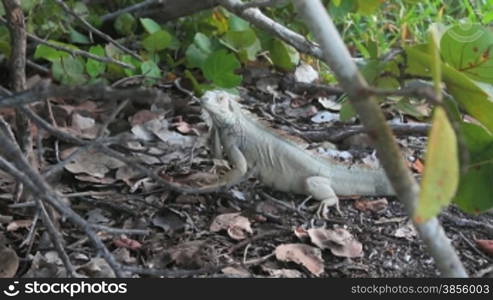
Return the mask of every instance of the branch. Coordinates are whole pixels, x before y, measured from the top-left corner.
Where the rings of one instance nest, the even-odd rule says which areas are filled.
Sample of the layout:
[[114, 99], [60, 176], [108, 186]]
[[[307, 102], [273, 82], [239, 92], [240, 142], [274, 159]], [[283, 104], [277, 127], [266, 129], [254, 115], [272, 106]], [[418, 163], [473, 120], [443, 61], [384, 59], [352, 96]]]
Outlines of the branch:
[[47, 80], [45, 80], [31, 89], [24, 92], [16, 93], [0, 99], [0, 108], [7, 107], [18, 107], [22, 105], [38, 102], [51, 97], [55, 98], [59, 97], [68, 98], [76, 100], [85, 100], [89, 99], [100, 100], [109, 100], [116, 101], [128, 99], [135, 102], [145, 104], [151, 104], [160, 101], [166, 105], [171, 105], [170, 99], [163, 94], [160, 90], [156, 89], [134, 88], [136, 89], [117, 89], [102, 85], [72, 86], [61, 86], [52, 84]]
[[301, 35], [276, 22], [265, 15], [257, 8], [249, 8], [245, 9], [243, 8], [245, 4], [239, 0], [217, 0], [223, 7], [248, 21], [254, 25], [279, 38], [291, 45], [299, 51], [323, 60], [323, 53], [319, 46], [311, 42]]
[[144, 60], [138, 55], [134, 52], [125, 47], [116, 41], [108, 35], [94, 27], [88, 22], [83, 18], [81, 17], [76, 13], [66, 4], [63, 1], [59, 0], [55, 0], [67, 13], [73, 16], [84, 25], [89, 32], [92, 32], [114, 45], [119, 49], [135, 58], [140, 61]]
[[[323, 49], [325, 61], [331, 68], [342, 87], [348, 95], [351, 103], [359, 115], [363, 124], [375, 142], [378, 157], [399, 199], [404, 205], [410, 217], [414, 214], [416, 202], [419, 194], [419, 187], [406, 166], [399, 149], [380, 109], [374, 97], [368, 91], [368, 85], [359, 72], [337, 30], [332, 20], [328, 15], [325, 8], [319, 0], [293, 0], [294, 4], [303, 15], [305, 21], [309, 26]], [[430, 252], [443, 276], [452, 277], [467, 277], [467, 274], [460, 260], [436, 217], [424, 223], [413, 223]]]
[[96, 234], [90, 224], [76, 213], [69, 207], [63, 203], [59, 197], [39, 174], [37, 171], [32, 168], [24, 157], [20, 153], [15, 146], [4, 133], [0, 130], [0, 143], [3, 145], [0, 148], [0, 153], [2, 157], [0, 160], [0, 167], [4, 167], [8, 173], [12, 175], [16, 180], [20, 181], [35, 195], [48, 203], [60, 213], [82, 229], [88, 236], [97, 250], [102, 253], [103, 256], [118, 277], [122, 277], [123, 275], [120, 264], [116, 260]]
[[[287, 129], [294, 133], [313, 142], [319, 142], [328, 141], [333, 143], [337, 143], [353, 135], [364, 133], [368, 133], [363, 125], [354, 125], [352, 126], [331, 126], [324, 130], [300, 130], [289, 128]], [[411, 124], [390, 124], [388, 125], [395, 135], [413, 135], [426, 136], [431, 128], [431, 124]]]
[[151, 5], [160, 3], [163, 1], [161, 0], [147, 0], [133, 5], [114, 12], [106, 14], [101, 17], [101, 21], [104, 22], [109, 21], [115, 19], [121, 15], [127, 13], [131, 13], [136, 11], [141, 10]]
[[[122, 67], [127, 68], [134, 70], [135, 68], [134, 66], [112, 58], [99, 56], [82, 50], [76, 49], [72, 49], [56, 44], [50, 42], [28, 32], [26, 32], [28, 38], [33, 41], [50, 47], [60, 51], [66, 52], [74, 56], [81, 56], [105, 63], [113, 63]], [[0, 16], [0, 23], [7, 24], [6, 20]]]

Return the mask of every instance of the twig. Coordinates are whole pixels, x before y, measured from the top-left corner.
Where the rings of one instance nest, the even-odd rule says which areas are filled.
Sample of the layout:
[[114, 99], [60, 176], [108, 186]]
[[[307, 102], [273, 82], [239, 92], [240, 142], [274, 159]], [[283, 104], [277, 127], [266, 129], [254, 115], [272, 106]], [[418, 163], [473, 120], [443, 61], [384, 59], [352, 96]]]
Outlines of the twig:
[[162, 0], [147, 0], [133, 5], [114, 12], [106, 14], [101, 17], [101, 21], [104, 22], [109, 21], [115, 19], [119, 16], [126, 13], [130, 13], [136, 11], [146, 8], [148, 6], [162, 2]]
[[[43, 44], [50, 47], [70, 54], [73, 56], [81, 56], [105, 63], [113, 63], [122, 67], [127, 68], [134, 70], [135, 68], [134, 66], [112, 58], [99, 56], [82, 50], [76, 49], [72, 49], [53, 43], [38, 37], [36, 35], [26, 32], [28, 38], [40, 44]], [[6, 20], [0, 16], [0, 23], [7, 24]]]
[[238, 243], [231, 247], [228, 251], [229, 254], [231, 254], [243, 247], [253, 242], [254, 241], [264, 239], [273, 236], [277, 236], [288, 233], [288, 231], [286, 230], [270, 230], [258, 234], [242, 241]]
[[[368, 133], [363, 125], [354, 125], [352, 126], [331, 126], [324, 130], [298, 130], [290, 128], [287, 130], [313, 142], [320, 142], [327, 141], [337, 143], [351, 136], [362, 133]], [[415, 123], [411, 124], [390, 124], [388, 125], [395, 135], [416, 135], [423, 136], [427, 135], [431, 127], [431, 124], [426, 124]]]
[[87, 235], [95, 247], [97, 251], [99, 251], [118, 277], [123, 276], [120, 265], [95, 233], [90, 224], [62, 202], [57, 195], [46, 182], [29, 164], [14, 145], [4, 133], [0, 131], [0, 143], [3, 145], [0, 148], [0, 167], [22, 183], [35, 195], [39, 197], [48, 203], [60, 213], [82, 229]]
[[78, 277], [74, 267], [69, 258], [64, 248], [61, 236], [60, 235], [59, 230], [56, 229], [43, 203], [39, 198], [35, 196], [35, 200], [37, 203], [37, 205], [41, 212], [41, 217], [52, 242], [62, 261], [67, 271], [67, 274], [71, 277]]
[[70, 98], [76, 100], [85, 100], [89, 99], [100, 100], [111, 100], [115, 101], [128, 99], [134, 102], [146, 104], [150, 104], [159, 101], [166, 105], [171, 105], [170, 100], [164, 96], [160, 90], [156, 89], [134, 88], [136, 89], [116, 89], [108, 86], [97, 84], [98, 85], [76, 86], [59, 86], [51, 83], [47, 80], [43, 80], [37, 85], [31, 89], [24, 92], [15, 93], [10, 96], [0, 98], [0, 108], [5, 107], [15, 107], [36, 102], [41, 101], [49, 97], [58, 98], [56, 97]]
[[[419, 187], [405, 163], [383, 114], [373, 96], [367, 93], [368, 85], [359, 72], [337, 30], [332, 20], [328, 15], [325, 8], [319, 0], [293, 0], [296, 7], [303, 15], [304, 19], [319, 42], [324, 52], [324, 60], [331, 68], [359, 116], [363, 124], [368, 130], [370, 137], [374, 139], [378, 157], [399, 199], [404, 205], [408, 215], [413, 216], [419, 193]], [[422, 223], [418, 223], [413, 220], [416, 228], [443, 276], [454, 277], [467, 277], [466, 271], [439, 222], [436, 217]]]
[[27, 66], [28, 66], [46, 75], [46, 74], [50, 74], [50, 70], [47, 68], [32, 61], [33, 60], [28, 59], [26, 62]]
[[68, 6], [64, 2], [64, 1], [59, 0], [55, 0], [66, 12], [73, 16], [78, 20], [85, 26], [87, 30], [94, 33], [114, 45], [119, 49], [135, 58], [140, 61], [144, 60], [138, 55], [134, 52], [125, 47], [103, 32], [99, 30], [93, 26], [83, 18], [81, 17], [76, 13]]
[[119, 235], [123, 234], [130, 235], [149, 235], [150, 231], [149, 230], [141, 229], [129, 229], [115, 228], [97, 224], [91, 224], [91, 227], [97, 230], [103, 231], [112, 234]]
[[244, 2], [238, 0], [219, 0], [218, 2], [225, 8], [250, 22], [254, 25], [279, 38], [291, 45], [299, 51], [303, 52], [323, 60], [323, 56], [322, 51], [319, 46], [311, 42], [301, 35], [276, 22], [262, 13], [259, 9], [254, 7], [246, 9], [243, 9]]
[[242, 9], [254, 8], [255, 7], [257, 8], [274, 6], [275, 5], [285, 0], [257, 0], [255, 1], [247, 2], [241, 5]]
[[490, 233], [488, 234], [493, 234], [493, 225], [489, 224], [489, 223], [472, 220], [455, 216], [447, 212], [441, 212], [440, 216], [447, 220], [451, 222], [456, 226], [464, 227], [479, 228], [477, 227], [482, 228], [487, 231]]

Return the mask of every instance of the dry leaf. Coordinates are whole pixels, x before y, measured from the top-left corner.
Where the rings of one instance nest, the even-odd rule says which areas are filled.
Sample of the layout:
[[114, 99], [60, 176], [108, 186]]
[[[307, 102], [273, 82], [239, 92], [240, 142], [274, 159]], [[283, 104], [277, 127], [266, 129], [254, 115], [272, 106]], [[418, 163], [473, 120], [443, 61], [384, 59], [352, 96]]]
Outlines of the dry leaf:
[[12, 249], [4, 246], [0, 251], [0, 278], [13, 278], [15, 275], [17, 271], [19, 264], [19, 259], [15, 251]]
[[321, 250], [317, 248], [303, 244], [284, 244], [277, 247], [275, 251], [276, 258], [279, 260], [292, 262], [303, 265], [306, 268], [313, 274], [316, 276], [320, 276], [324, 271], [324, 261], [321, 255]]
[[8, 232], [11, 232], [16, 231], [21, 228], [29, 228], [32, 224], [32, 220], [16, 220], [8, 224], [7, 229]]
[[242, 277], [251, 277], [252, 275], [246, 268], [239, 266], [235, 266], [237, 267], [226, 267], [221, 270], [224, 274], [229, 275], [237, 276]]
[[381, 213], [386, 210], [388, 206], [388, 202], [387, 200], [383, 198], [383, 199], [374, 200], [370, 200], [366, 199], [356, 201], [354, 204], [355, 208], [361, 211], [370, 211], [376, 213]]
[[476, 243], [480, 249], [491, 256], [493, 256], [493, 240], [487, 240], [482, 239], [478, 240], [475, 240]]
[[217, 232], [223, 230], [227, 230], [229, 236], [236, 240], [241, 240], [246, 238], [248, 233], [249, 234], [253, 233], [250, 222], [247, 218], [240, 215], [240, 213], [230, 213], [226, 214], [222, 214], [216, 217], [209, 228], [213, 232]]
[[333, 230], [326, 229], [322, 228], [312, 228], [307, 231], [312, 243], [321, 249], [330, 249], [332, 253], [337, 256], [350, 258], [359, 257], [363, 256], [363, 249], [362, 244], [358, 241], [346, 230], [342, 228], [337, 228]]
[[115, 273], [106, 261], [102, 258], [94, 258], [87, 263], [77, 268], [76, 271], [90, 278], [115, 278]]
[[395, 230], [394, 236], [400, 238], [404, 238], [408, 240], [413, 240], [417, 233], [414, 227], [411, 222], [407, 222], [407, 223]]
[[165, 251], [170, 256], [171, 260], [175, 262], [179, 266], [190, 268], [199, 268], [205, 265], [201, 255], [205, 245], [205, 240], [195, 240], [193, 241], [188, 241], [172, 247]]
[[307, 83], [311, 83], [317, 80], [318, 80], [319, 76], [318, 72], [310, 65], [305, 63], [301, 63], [296, 69], [294, 75], [296, 81], [299, 82]]
[[141, 248], [142, 246], [143, 245], [139, 242], [135, 240], [129, 238], [125, 236], [122, 236], [122, 237], [113, 241], [116, 247], [121, 248], [126, 248], [135, 251]]
[[[106, 173], [113, 169], [115, 169], [124, 166], [125, 164], [116, 159], [106, 155], [94, 149], [89, 149], [91, 150], [84, 151], [80, 153], [67, 164], [65, 165], [65, 169], [70, 172], [76, 174], [83, 173], [88, 174], [94, 177], [100, 178], [104, 178]], [[70, 155], [76, 148], [71, 148], [62, 152], [62, 159], [64, 159]]]

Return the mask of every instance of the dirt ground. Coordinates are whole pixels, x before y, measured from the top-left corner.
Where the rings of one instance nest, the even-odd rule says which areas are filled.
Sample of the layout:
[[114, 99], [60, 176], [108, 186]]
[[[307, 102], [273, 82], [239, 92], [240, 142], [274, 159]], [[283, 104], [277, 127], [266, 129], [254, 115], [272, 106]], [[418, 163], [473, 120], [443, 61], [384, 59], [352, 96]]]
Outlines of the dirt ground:
[[[149, 235], [111, 235], [100, 231], [99, 235], [118, 260], [126, 265], [158, 269], [189, 271], [187, 276], [214, 277], [372, 277], [438, 277], [436, 266], [410, 224], [401, 204], [394, 198], [375, 198], [359, 197], [341, 200], [342, 216], [332, 209], [328, 220], [315, 219], [312, 211], [300, 206], [306, 197], [277, 192], [267, 188], [252, 178], [228, 190], [200, 195], [186, 195], [168, 191], [141, 177], [133, 177], [118, 168], [104, 173], [103, 177], [93, 177], [89, 174], [82, 175], [68, 167], [54, 184], [57, 190], [68, 194], [71, 207], [86, 219], [98, 224], [127, 229], [151, 229]], [[17, 276], [63, 276], [64, 272], [60, 259], [49, 242], [44, 228], [38, 226], [29, 238], [29, 225], [33, 222], [31, 210], [23, 208], [12, 209], [0, 200], [0, 215], [11, 217], [2, 222], [5, 237], [21, 259]], [[470, 275], [480, 277], [493, 277], [493, 257], [480, 250], [476, 240], [493, 240], [493, 216], [486, 214], [475, 216], [464, 214], [452, 205], [439, 218]], [[302, 244], [316, 248], [306, 237], [299, 237], [296, 233], [303, 232], [310, 228], [344, 228], [362, 245], [362, 256], [350, 258], [336, 256], [328, 249], [320, 250], [324, 270], [317, 275], [305, 265], [278, 259], [273, 254], [279, 245]], [[195, 141], [172, 152], [167, 164], [158, 166], [163, 177], [177, 179], [181, 176], [186, 183], [210, 180], [210, 174], [215, 171], [221, 173], [222, 163], [213, 163], [208, 157], [207, 144]], [[262, 118], [271, 115], [270, 124], [277, 127], [288, 127], [293, 124], [323, 128], [328, 124], [311, 124], [302, 115], [306, 110], [306, 103], [287, 114], [286, 100], [278, 102], [278, 107], [272, 108], [272, 96], [256, 91], [242, 104]], [[68, 254], [78, 268], [93, 270], [95, 264], [105, 265], [99, 260], [95, 260], [97, 254], [85, 235], [61, 216], [58, 221]], [[188, 136], [198, 141], [198, 136], [204, 136], [204, 124], [194, 103], [195, 113], [184, 113], [177, 110], [166, 116], [173, 128], [171, 132], [181, 138]], [[211, 226], [218, 215], [240, 212], [248, 223], [245, 228], [251, 227], [251, 232], [243, 232], [239, 229], [212, 231]], [[422, 159], [425, 138], [401, 136], [398, 140], [411, 165], [413, 161], [410, 157]], [[115, 123], [125, 123], [139, 111], [150, 107], [132, 107], [119, 116]], [[47, 135], [45, 139], [47, 162], [54, 159], [53, 139]], [[367, 157], [373, 151], [366, 149], [353, 150], [352, 143], [347, 146], [355, 156]], [[170, 96], [186, 98], [176, 90]], [[315, 205], [315, 201], [308, 201], [306, 206]], [[17, 227], [7, 227], [16, 222]], [[273, 116], [272, 111], [280, 113]]]

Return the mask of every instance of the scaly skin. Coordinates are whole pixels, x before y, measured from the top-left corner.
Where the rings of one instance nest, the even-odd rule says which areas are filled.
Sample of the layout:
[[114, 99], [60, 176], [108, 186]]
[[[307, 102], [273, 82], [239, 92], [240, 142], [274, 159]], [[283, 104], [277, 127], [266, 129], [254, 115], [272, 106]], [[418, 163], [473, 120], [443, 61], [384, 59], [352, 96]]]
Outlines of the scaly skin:
[[218, 141], [234, 168], [227, 176], [228, 180], [237, 180], [246, 174], [249, 169], [255, 168], [256, 175], [266, 185], [281, 191], [307, 195], [322, 202], [318, 213], [325, 215], [327, 208], [335, 205], [339, 211], [337, 195], [346, 195], [389, 196], [395, 194], [383, 170], [379, 168], [373, 168], [360, 164], [349, 165], [319, 157], [282, 138], [253, 119], [244, 114], [240, 106], [235, 100], [237, 96], [221, 91], [207, 91], [201, 99], [202, 107], [207, 111], [211, 118], [213, 123], [214, 140]]

